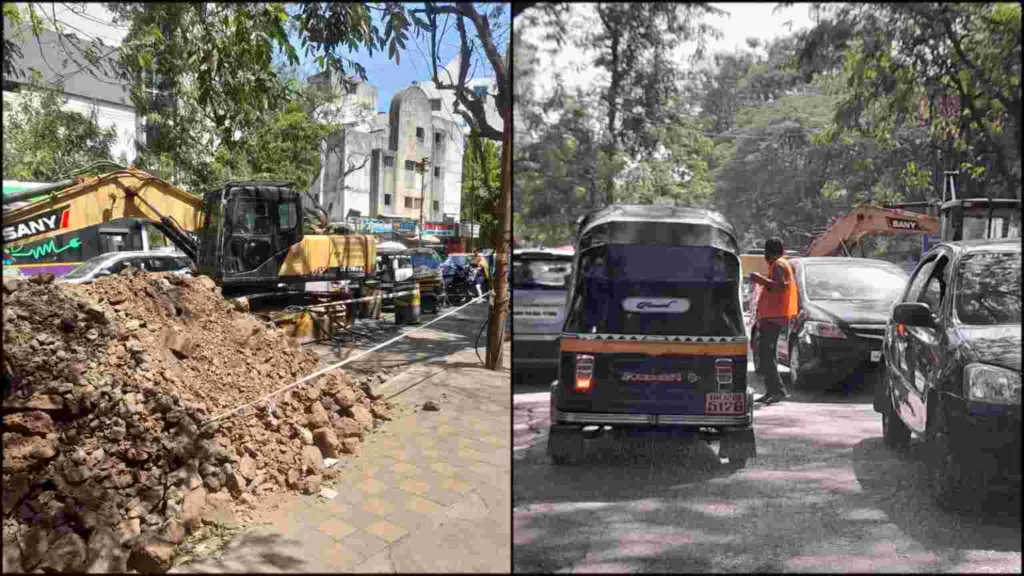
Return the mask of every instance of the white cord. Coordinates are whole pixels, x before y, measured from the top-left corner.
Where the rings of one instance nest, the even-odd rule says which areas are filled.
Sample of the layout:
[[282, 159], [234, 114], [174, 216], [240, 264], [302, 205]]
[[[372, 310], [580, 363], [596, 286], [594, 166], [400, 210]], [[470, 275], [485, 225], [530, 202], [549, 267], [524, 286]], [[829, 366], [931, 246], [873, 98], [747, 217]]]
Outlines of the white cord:
[[491, 293], [490, 292], [438, 317], [428, 323], [413, 329], [361, 353], [308, 375], [265, 396], [257, 400], [242, 405], [230, 411], [204, 421], [203, 425], [216, 421], [236, 413], [250, 406], [264, 402], [279, 394], [326, 373], [341, 367], [368, 354], [372, 353], [405, 337], [417, 331], [427, 328], [432, 324], [458, 312], [467, 307], [480, 301]]

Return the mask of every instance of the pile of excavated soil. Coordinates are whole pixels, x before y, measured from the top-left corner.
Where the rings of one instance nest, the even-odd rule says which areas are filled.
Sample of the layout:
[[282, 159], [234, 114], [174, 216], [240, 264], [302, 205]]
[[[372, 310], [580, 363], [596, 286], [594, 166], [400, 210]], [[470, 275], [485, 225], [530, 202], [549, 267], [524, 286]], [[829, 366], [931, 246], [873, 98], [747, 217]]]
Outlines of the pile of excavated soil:
[[4, 570], [165, 572], [186, 534], [206, 524], [229, 524], [248, 514], [260, 496], [277, 491], [318, 492], [321, 480], [335, 473], [322, 460], [356, 453], [364, 434], [391, 416], [388, 404], [374, 400], [344, 372], [333, 371], [232, 417], [209, 423], [213, 417], [253, 401], [317, 369], [317, 355], [298, 349], [282, 331], [237, 310], [221, 298], [210, 278], [184, 278], [171, 274], [128, 273], [86, 285], [55, 284], [49, 275], [3, 280], [3, 450]]

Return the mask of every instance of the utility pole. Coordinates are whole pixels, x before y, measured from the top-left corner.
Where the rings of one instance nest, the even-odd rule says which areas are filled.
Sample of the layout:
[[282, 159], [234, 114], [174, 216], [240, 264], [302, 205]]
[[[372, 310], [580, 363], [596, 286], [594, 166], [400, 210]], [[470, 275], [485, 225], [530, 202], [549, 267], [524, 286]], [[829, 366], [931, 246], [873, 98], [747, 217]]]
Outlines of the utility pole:
[[424, 205], [426, 201], [426, 195], [425, 195], [427, 179], [427, 174], [426, 170], [429, 163], [429, 157], [423, 157], [420, 164], [422, 177], [421, 198], [419, 230], [419, 246], [423, 247], [423, 231], [425, 226], [424, 215]]

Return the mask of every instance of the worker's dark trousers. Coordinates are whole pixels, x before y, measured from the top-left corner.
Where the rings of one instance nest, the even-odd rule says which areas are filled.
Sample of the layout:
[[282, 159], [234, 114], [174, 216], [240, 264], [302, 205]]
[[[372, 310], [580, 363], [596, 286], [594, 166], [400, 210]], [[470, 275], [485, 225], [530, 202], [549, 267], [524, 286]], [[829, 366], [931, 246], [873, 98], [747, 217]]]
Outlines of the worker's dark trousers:
[[759, 363], [764, 375], [764, 382], [766, 386], [766, 395], [786, 395], [787, 392], [779, 374], [776, 358], [777, 343], [782, 327], [780, 323], [769, 320], [758, 320], [758, 355]]

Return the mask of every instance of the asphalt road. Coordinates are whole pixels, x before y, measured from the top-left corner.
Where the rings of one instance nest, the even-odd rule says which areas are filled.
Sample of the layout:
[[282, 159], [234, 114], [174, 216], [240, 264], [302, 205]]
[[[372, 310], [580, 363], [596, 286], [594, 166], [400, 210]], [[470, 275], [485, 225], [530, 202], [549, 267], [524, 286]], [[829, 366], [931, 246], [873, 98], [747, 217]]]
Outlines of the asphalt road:
[[872, 409], [868, 385], [854, 383], [845, 390], [819, 393], [794, 393], [791, 400], [755, 411], [758, 456], [740, 471], [728, 471], [716, 457], [717, 446], [696, 440], [641, 439], [617, 446], [604, 439], [589, 440], [585, 461], [567, 466], [552, 466], [545, 454], [549, 408], [547, 386], [553, 375], [537, 373], [517, 383], [514, 389], [513, 571], [526, 572], [1021, 572], [1021, 537], [1020, 492], [993, 492], [982, 511], [968, 515], [945, 512], [933, 503], [927, 489], [921, 444], [915, 441], [905, 455], [888, 449], [882, 443], [880, 418]]

